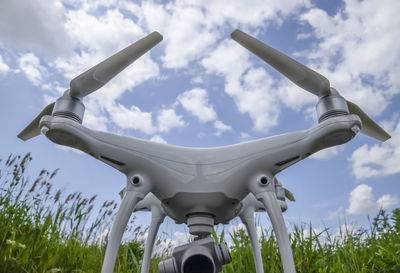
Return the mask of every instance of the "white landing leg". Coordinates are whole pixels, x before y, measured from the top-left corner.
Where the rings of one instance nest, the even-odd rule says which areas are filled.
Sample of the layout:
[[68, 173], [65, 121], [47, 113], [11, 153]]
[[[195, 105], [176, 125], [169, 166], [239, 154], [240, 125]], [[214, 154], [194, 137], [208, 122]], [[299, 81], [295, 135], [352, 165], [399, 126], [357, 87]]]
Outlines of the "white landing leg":
[[281, 259], [283, 264], [284, 273], [296, 273], [295, 269], [293, 257], [290, 243], [289, 238], [286, 227], [280, 207], [277, 201], [275, 193], [270, 191], [266, 191], [260, 193], [256, 195], [256, 198], [263, 203], [271, 221], [279, 247]]
[[255, 265], [256, 269], [256, 273], [264, 273], [261, 251], [260, 245], [258, 239], [254, 217], [255, 209], [254, 207], [246, 207], [239, 215], [239, 217], [246, 227], [249, 238], [250, 239], [252, 248]]
[[142, 263], [141, 272], [142, 273], [148, 273], [149, 271], [151, 256], [155, 241], [158, 230], [165, 217], [165, 214], [164, 214], [159, 206], [152, 206], [151, 208], [152, 216], [151, 223], [145, 245], [145, 249]]
[[122, 237], [130, 217], [134, 208], [143, 195], [142, 193], [130, 191], [126, 191], [117, 214], [115, 219], [110, 233], [105, 255], [102, 268], [101, 273], [113, 273], [115, 263]]

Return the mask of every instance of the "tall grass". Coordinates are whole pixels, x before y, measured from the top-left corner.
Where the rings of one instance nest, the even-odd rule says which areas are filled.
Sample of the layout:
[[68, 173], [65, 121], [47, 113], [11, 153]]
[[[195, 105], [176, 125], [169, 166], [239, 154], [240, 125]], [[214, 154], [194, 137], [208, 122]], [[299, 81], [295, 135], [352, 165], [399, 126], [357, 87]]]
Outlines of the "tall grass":
[[[42, 170], [35, 180], [29, 180], [26, 170], [32, 158], [28, 153], [25, 157], [11, 156], [5, 161], [1, 161], [0, 174], [0, 273], [39, 272], [100, 272], [107, 239], [103, 231], [110, 228], [118, 204], [114, 201], [107, 201], [95, 211], [96, 196], [84, 198], [81, 193], [68, 194], [53, 188], [53, 181], [57, 171]], [[358, 228], [349, 230], [343, 229], [337, 234], [332, 234], [328, 228], [316, 234], [311, 225], [293, 226], [290, 236], [297, 272], [400, 272], [400, 210], [396, 209], [391, 214], [381, 210], [372, 221], [369, 229]], [[225, 266], [223, 272], [230, 273], [240, 273], [255, 272], [250, 242], [244, 230], [237, 230], [230, 235], [232, 263]], [[138, 272], [143, 254], [142, 237], [143, 231], [139, 229], [129, 231], [132, 237], [121, 246], [114, 272]], [[277, 244], [272, 230], [264, 230], [260, 240], [265, 272], [283, 272]], [[157, 265], [162, 257], [156, 257], [152, 260], [150, 272], [157, 272]], [[226, 237], [224, 232], [218, 236], [215, 232], [213, 235], [217, 241], [223, 241]]]
[[[51, 172], [43, 169], [35, 180], [31, 181], [26, 175], [26, 169], [32, 159], [29, 153], [23, 157], [19, 156], [10, 156], [5, 162], [1, 162], [3, 166], [0, 170], [0, 272], [8, 273], [29, 272], [100, 272], [102, 259], [104, 255], [106, 238], [101, 233], [110, 228], [110, 224], [118, 204], [114, 201], [106, 201], [97, 211], [93, 211], [96, 196], [86, 198], [80, 193], [65, 194], [60, 190], [54, 190], [52, 181], [58, 170]], [[135, 268], [139, 268], [139, 264], [143, 251], [141, 245], [136, 239], [125, 244], [121, 249], [115, 272], [135, 272]]]
[[[396, 273], [400, 272], [400, 210], [396, 209], [390, 214], [382, 210], [371, 222], [371, 226], [368, 230], [361, 228], [355, 230], [342, 228], [338, 234], [332, 234], [326, 229], [318, 233], [314, 232], [311, 225], [294, 226], [290, 238], [297, 272], [338, 272], [349, 273], [391, 272]], [[223, 272], [229, 273], [240, 272], [255, 272], [255, 268], [252, 255], [250, 242], [244, 230], [237, 230], [231, 236], [233, 244], [232, 253], [233, 262], [225, 267]], [[261, 239], [262, 253], [265, 272], [283, 272], [278, 249], [278, 245], [272, 231], [266, 230]]]

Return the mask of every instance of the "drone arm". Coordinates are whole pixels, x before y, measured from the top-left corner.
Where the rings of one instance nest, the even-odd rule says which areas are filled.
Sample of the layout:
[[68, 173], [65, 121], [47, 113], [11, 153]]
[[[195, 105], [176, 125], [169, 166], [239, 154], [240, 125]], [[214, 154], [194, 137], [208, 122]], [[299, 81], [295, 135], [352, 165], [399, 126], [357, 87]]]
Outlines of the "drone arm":
[[265, 147], [271, 147], [265, 154], [263, 161], [265, 165], [271, 167], [269, 171], [275, 174], [283, 170], [297, 162], [306, 158], [312, 154], [324, 149], [334, 146], [343, 144], [352, 139], [357, 133], [361, 125], [360, 120], [356, 115], [348, 115], [346, 116], [332, 117], [309, 129], [304, 131], [296, 132], [271, 138], [274, 142], [265, 139]]
[[152, 159], [150, 155], [153, 150], [160, 150], [161, 144], [149, 141], [137, 139], [99, 131], [92, 130], [85, 127], [78, 123], [66, 118], [49, 116], [44, 116], [40, 122], [41, 132], [52, 141], [57, 144], [71, 147], [82, 151], [124, 173], [127, 174], [135, 170], [140, 170], [147, 173], [154, 172], [155, 164], [149, 164]]
[[139, 201], [143, 198], [143, 194], [138, 192], [130, 191], [126, 191], [117, 214], [110, 233], [105, 255], [104, 259], [101, 273], [111, 273], [113, 272], [116, 259], [118, 252], [119, 247], [122, 239], [122, 236], [125, 230], [130, 217], [134, 208]]
[[295, 267], [289, 238], [286, 227], [281, 210], [276, 198], [275, 192], [271, 191], [264, 191], [256, 194], [256, 198], [263, 203], [271, 221], [279, 247], [284, 273], [295, 273]]
[[145, 247], [142, 264], [141, 271], [141, 273], [148, 273], [149, 271], [151, 256], [155, 241], [158, 230], [165, 217], [165, 215], [160, 208], [161, 207], [156, 206], [152, 206], [151, 210], [152, 214], [151, 224], [149, 230], [145, 245]]
[[256, 269], [256, 273], [264, 273], [263, 264], [262, 260], [260, 244], [259, 245], [258, 239], [255, 222], [254, 219], [255, 208], [253, 207], [246, 207], [239, 215], [239, 217], [246, 227], [247, 232], [251, 243], [253, 254]]

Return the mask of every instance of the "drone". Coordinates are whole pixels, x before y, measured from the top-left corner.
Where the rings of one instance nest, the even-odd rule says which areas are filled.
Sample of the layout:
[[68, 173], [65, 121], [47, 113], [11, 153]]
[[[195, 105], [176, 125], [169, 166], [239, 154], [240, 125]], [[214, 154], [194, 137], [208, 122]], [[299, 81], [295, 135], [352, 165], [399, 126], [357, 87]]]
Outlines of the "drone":
[[284, 134], [233, 145], [211, 148], [192, 148], [175, 146], [88, 129], [82, 125], [85, 108], [82, 99], [103, 86], [124, 69], [164, 39], [157, 31], [152, 33], [115, 54], [71, 80], [70, 87], [60, 98], [45, 107], [42, 112], [17, 136], [24, 141], [42, 134], [54, 143], [78, 149], [124, 173], [127, 179], [122, 200], [111, 230], [102, 267], [102, 273], [112, 273], [123, 234], [132, 213], [136, 211], [151, 211], [152, 215], [140, 273], [147, 273], [156, 236], [160, 226], [166, 215], [179, 224], [186, 224], [194, 238], [192, 242], [174, 248], [171, 258], [161, 261], [158, 266], [159, 273], [219, 273], [225, 265], [233, 261], [226, 243], [218, 243], [210, 236], [214, 225], [227, 223], [238, 216], [246, 227], [251, 244], [257, 273], [263, 273], [263, 263], [254, 218], [255, 211], [267, 211], [278, 243], [284, 273], [296, 273], [288, 234], [282, 213], [287, 209], [286, 199], [293, 199], [291, 194], [275, 176], [290, 166], [321, 150], [348, 142], [360, 132], [381, 141], [386, 141], [391, 136], [354, 103], [343, 98], [336, 89], [332, 88], [328, 79], [322, 75], [251, 36], [237, 29], [231, 33], [231, 38], [249, 50], [285, 76], [295, 84], [318, 97], [316, 108], [318, 124], [309, 129]]

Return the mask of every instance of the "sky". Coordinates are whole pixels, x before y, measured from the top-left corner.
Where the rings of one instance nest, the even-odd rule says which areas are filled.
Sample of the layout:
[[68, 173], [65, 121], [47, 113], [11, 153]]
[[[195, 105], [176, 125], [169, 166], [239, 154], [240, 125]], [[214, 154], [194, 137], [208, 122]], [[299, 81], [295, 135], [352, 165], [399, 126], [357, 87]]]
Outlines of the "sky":
[[[70, 80], [112, 54], [154, 31], [161, 32], [164, 40], [102, 88], [84, 99], [86, 110], [83, 124], [89, 128], [180, 146], [195, 147], [211, 147], [233, 144], [309, 128], [317, 124], [315, 108], [317, 98], [292, 83], [230, 38], [230, 33], [238, 28], [314, 69], [329, 79], [331, 83], [345, 98], [354, 102], [391, 134], [392, 138], [384, 143], [360, 134], [347, 144], [320, 152], [287, 169], [278, 175], [284, 186], [292, 191], [296, 199], [284, 215], [288, 225], [311, 222], [316, 229], [331, 228], [333, 232], [345, 222], [351, 225], [367, 225], [367, 215], [374, 216], [381, 207], [390, 210], [400, 205], [400, 49], [398, 45], [400, 34], [400, 2], [396, 0], [332, 1], [294, 0], [290, 1], [268, 0], [239, 1], [223, 0], [132, 1], [118, 0], [16, 0], [0, 2], [0, 117], [1, 125], [0, 158], [6, 158], [10, 153], [23, 155], [30, 151], [33, 157], [30, 171], [33, 178], [43, 168], [51, 170], [60, 168], [55, 183], [67, 193], [80, 191], [89, 196], [97, 194], [100, 200], [120, 199], [118, 194], [125, 184], [125, 175], [82, 153], [55, 145], [41, 135], [24, 143], [15, 136], [47, 105], [68, 89]], [[185, 227], [167, 220], [160, 230], [170, 234], [173, 240], [181, 241]], [[149, 224], [149, 215], [141, 212], [136, 219], [137, 224]], [[269, 227], [265, 213], [260, 215], [261, 223]], [[232, 222], [233, 226], [240, 226], [237, 219]]]

